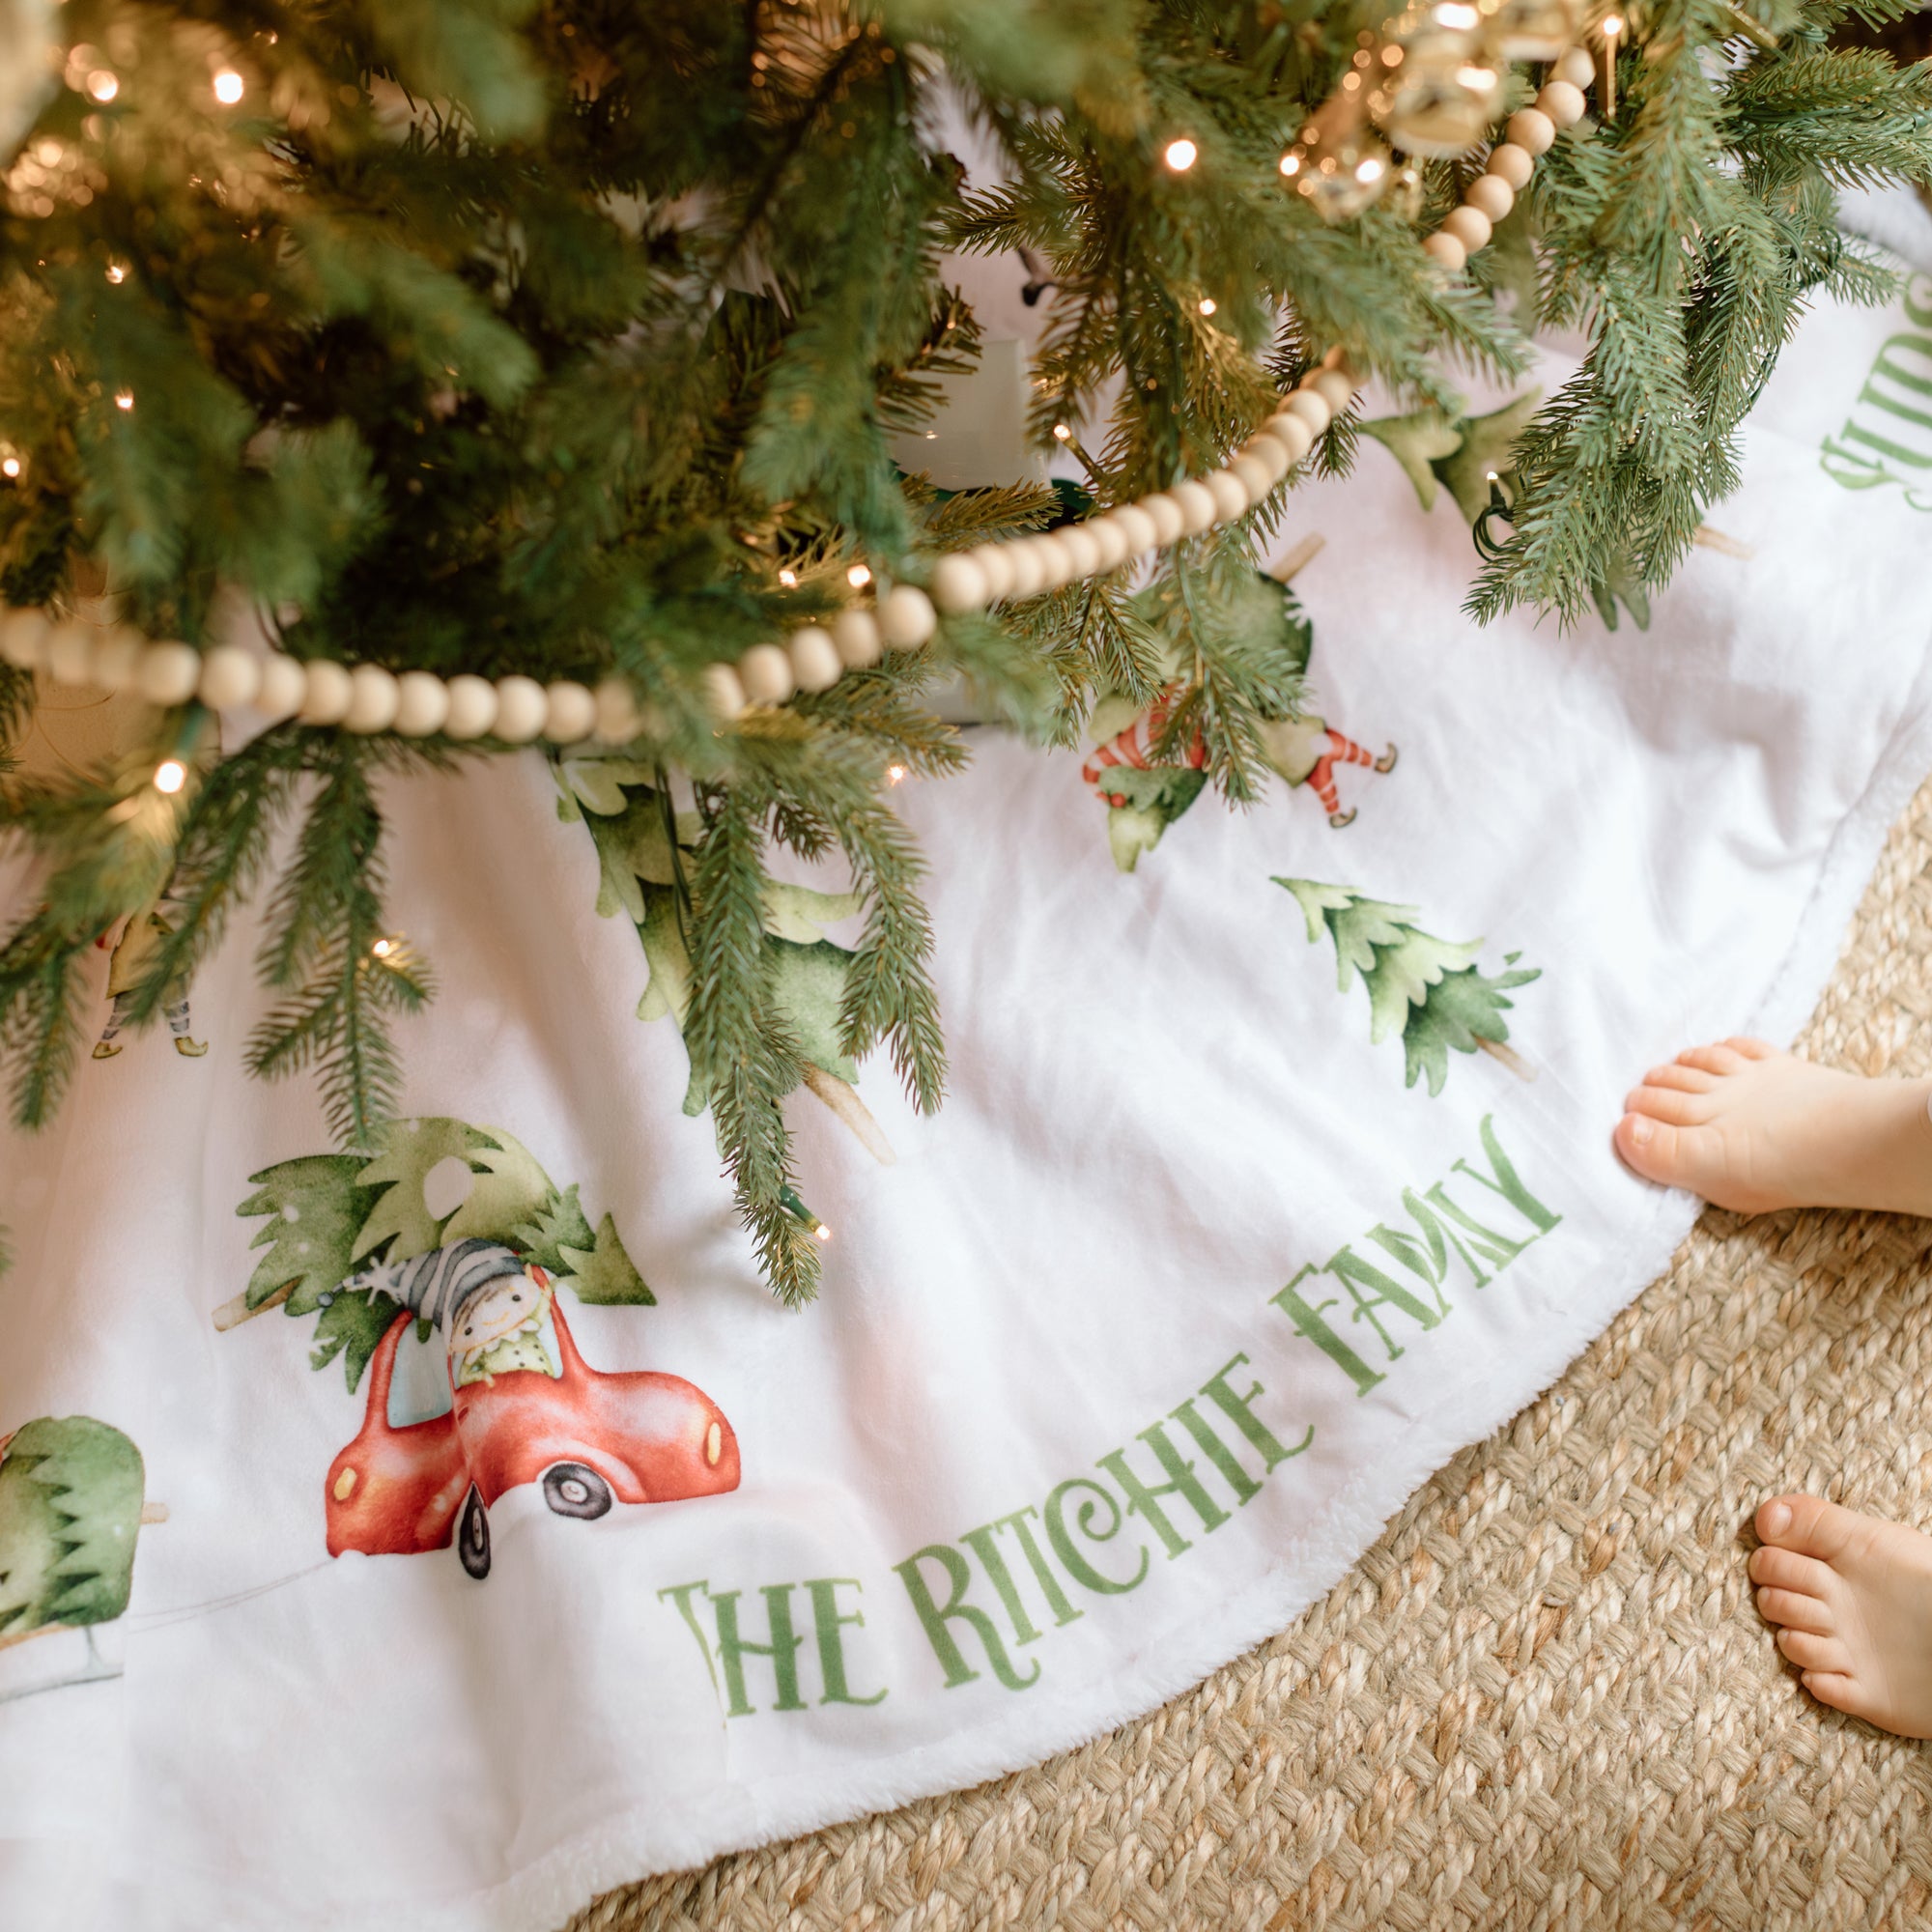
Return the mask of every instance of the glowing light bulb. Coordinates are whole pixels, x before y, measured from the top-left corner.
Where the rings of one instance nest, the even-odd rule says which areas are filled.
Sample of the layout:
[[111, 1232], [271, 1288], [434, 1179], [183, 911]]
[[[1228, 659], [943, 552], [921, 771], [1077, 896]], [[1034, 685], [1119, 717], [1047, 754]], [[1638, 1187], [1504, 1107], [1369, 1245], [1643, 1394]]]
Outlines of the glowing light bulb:
[[1052, 433], [1055, 439], [1064, 442], [1069, 440], [1072, 433], [1069, 426], [1065, 423], [1056, 423], [1053, 427]]
[[847, 582], [854, 588], [862, 588], [871, 582], [872, 574], [868, 566], [862, 563], [856, 563], [849, 567], [846, 573]]
[[1445, 4], [1438, 5], [1434, 12], [1435, 20], [1442, 27], [1459, 30], [1466, 30], [1477, 26], [1480, 15], [1476, 7], [1462, 3], [1462, 0], [1445, 0]]
[[905, 778], [908, 769], [900, 764], [895, 763], [889, 765], [887, 769], [887, 777], [889, 783], [896, 785]]
[[1298, 173], [1301, 165], [1301, 156], [1292, 152], [1283, 155], [1279, 163], [1280, 171], [1284, 177], [1292, 177]]
[[117, 408], [124, 412], [130, 412], [134, 406], [134, 395], [130, 389], [123, 388], [115, 392], [114, 401]]
[[1210, 317], [1217, 312], [1217, 304], [1212, 298], [1203, 298], [1198, 305], [1200, 314], [1205, 317]]
[[781, 568], [778, 574], [780, 582], [782, 587], [789, 588], [796, 587], [798, 580], [795, 572], [789, 568]]
[[0, 461], [0, 473], [4, 473], [10, 479], [20, 476], [22, 467], [18, 458], [11, 455]]
[[924, 433], [924, 440], [937, 440], [938, 432], [929, 430]]
[[213, 80], [213, 90], [218, 101], [226, 105], [237, 104], [244, 94], [244, 82], [242, 76], [235, 71], [225, 69], [215, 73]]
[[1368, 156], [1359, 162], [1353, 173], [1357, 182], [1366, 185], [1379, 180], [1385, 170], [1385, 165], [1382, 160], [1375, 156]]
[[112, 264], [105, 270], [105, 277], [109, 283], [118, 286], [125, 282], [127, 274], [126, 268], [118, 264]]
[[828, 1224], [819, 1221], [815, 1226], [813, 1231], [816, 1238], [822, 1241], [830, 1240], [832, 1235], [832, 1231]]
[[1470, 64], [1458, 70], [1456, 79], [1460, 85], [1475, 93], [1483, 93], [1494, 85], [1497, 77], [1494, 70]]
[[1170, 143], [1165, 149], [1164, 157], [1167, 167], [1176, 172], [1184, 172], [1192, 167], [1198, 156], [1198, 148], [1194, 142], [1185, 138], [1179, 138]]
[[119, 92], [118, 77], [108, 70], [96, 70], [88, 75], [85, 82], [86, 92], [97, 101], [104, 104], [113, 100]]
[[1624, 29], [1624, 22], [1619, 15], [1613, 14], [1606, 16], [1602, 23], [1601, 31], [1605, 41], [1613, 41], [1620, 37]]
[[171, 795], [179, 792], [185, 783], [186, 774], [185, 765], [177, 759], [167, 759], [156, 768], [153, 782], [158, 791]]

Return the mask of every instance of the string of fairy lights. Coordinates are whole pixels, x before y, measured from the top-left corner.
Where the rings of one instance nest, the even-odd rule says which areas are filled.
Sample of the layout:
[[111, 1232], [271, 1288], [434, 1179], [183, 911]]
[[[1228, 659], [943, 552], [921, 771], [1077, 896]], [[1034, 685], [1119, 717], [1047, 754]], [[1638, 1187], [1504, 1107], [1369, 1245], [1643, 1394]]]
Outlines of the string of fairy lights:
[[[1362, 41], [1335, 90], [1281, 158], [1282, 178], [1330, 222], [1352, 218], [1386, 194], [1420, 198], [1420, 177], [1396, 156], [1461, 156], [1488, 135], [1501, 107], [1508, 61], [1547, 62], [1548, 74], [1532, 104], [1516, 111], [1448, 217], [1422, 244], [1445, 274], [1458, 274], [1492, 237], [1560, 131], [1581, 120], [1593, 83], [1604, 114], [1613, 111], [1616, 55], [1627, 25], [1618, 14], [1602, 14], [1588, 29], [1577, 0], [1441, 0], [1399, 14]], [[720, 724], [831, 687], [847, 672], [928, 644], [941, 619], [1032, 598], [1128, 567], [1154, 552], [1242, 518], [1279, 487], [1359, 393], [1363, 378], [1332, 350], [1221, 468], [1076, 523], [940, 556], [923, 569], [929, 586], [882, 581], [862, 561], [845, 573], [855, 599], [826, 624], [807, 624], [703, 672], [708, 702]], [[650, 725], [627, 680], [613, 675], [597, 684], [403, 670], [222, 643], [205, 650], [82, 615], [23, 607], [0, 611], [0, 660], [61, 684], [131, 691], [161, 709], [190, 704], [360, 733], [523, 743], [629, 744]], [[104, 104], [120, 88], [112, 70], [79, 47], [69, 56], [68, 83]], [[63, 158], [31, 148], [4, 183], [14, 205], [38, 201], [45, 174]], [[219, 67], [209, 83], [217, 103], [240, 103], [247, 84], [236, 69]], [[1162, 150], [1166, 167], [1184, 174], [1200, 159], [1196, 142], [1178, 134]], [[172, 757], [158, 765], [152, 782], [164, 795], [182, 790], [187, 768]], [[0, 476], [18, 479], [24, 458], [6, 449]], [[112, 399], [123, 412], [136, 408], [135, 394], [123, 388]]]

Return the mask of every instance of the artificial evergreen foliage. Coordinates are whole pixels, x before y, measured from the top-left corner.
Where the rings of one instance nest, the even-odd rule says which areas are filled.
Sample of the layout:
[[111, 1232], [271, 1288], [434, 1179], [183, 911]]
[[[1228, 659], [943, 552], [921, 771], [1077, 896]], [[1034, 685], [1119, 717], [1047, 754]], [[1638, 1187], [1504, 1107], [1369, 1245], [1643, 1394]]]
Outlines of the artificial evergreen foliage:
[[[1932, 80], [1879, 51], [1833, 46], [1839, 0], [1644, 0], [1633, 8], [1617, 114], [1567, 131], [1467, 278], [1444, 277], [1419, 246], [1469, 164], [1426, 163], [1419, 214], [1389, 201], [1332, 228], [1285, 186], [1277, 164], [1380, 14], [1338, 0], [763, 0], [589, 1], [0, 0], [0, 49], [59, 36], [43, 84], [0, 89], [0, 595], [57, 607], [106, 594], [148, 634], [205, 647], [252, 611], [290, 653], [434, 670], [632, 681], [644, 715], [625, 796], [676, 792], [661, 870], [632, 868], [646, 952], [673, 928], [685, 980], [671, 1000], [760, 1262], [787, 1299], [810, 1294], [819, 1267], [780, 1102], [816, 1068], [883, 1047], [919, 1107], [938, 1104], [945, 1075], [917, 853], [890, 804], [886, 769], [941, 775], [961, 753], [921, 696], [941, 669], [963, 669], [993, 716], [1066, 742], [1098, 690], [1151, 701], [1174, 662], [1191, 686], [1173, 729], [1204, 734], [1208, 779], [1237, 801], [1264, 783], [1260, 726], [1293, 698], [1298, 666], [1237, 620], [1253, 552], [1291, 498], [1164, 558], [1151, 595], [1107, 581], [944, 625], [932, 646], [719, 730], [702, 673], [849, 601], [848, 564], [921, 582], [935, 552], [1055, 520], [1063, 499], [1030, 485], [946, 494], [898, 469], [889, 444], [978, 354], [978, 322], [942, 271], [945, 249], [1034, 250], [1053, 290], [1033, 424], [1102, 418], [1076, 447], [1099, 506], [1218, 462], [1319, 353], [1337, 344], [1410, 409], [1460, 419], [1457, 367], [1514, 378], [1537, 317], [1587, 330], [1592, 354], [1516, 445], [1514, 530], [1473, 590], [1479, 613], [1527, 602], [1571, 615], [1666, 577], [1734, 470], [1734, 432], [1811, 292], [1878, 297], [1888, 276], [1833, 225], [1832, 184], [1932, 169]], [[384, 917], [382, 792], [391, 775], [501, 748], [361, 739], [289, 723], [223, 751], [190, 705], [128, 767], [60, 792], [0, 778], [0, 822], [39, 851], [43, 897], [0, 946], [0, 1050], [20, 1122], [43, 1121], [75, 1056], [79, 959], [104, 927], [171, 882], [179, 909], [136, 1007], [149, 1019], [251, 895], [268, 902], [260, 971], [275, 998], [249, 1049], [264, 1075], [313, 1067], [344, 1151], [376, 1153], [401, 1089], [391, 1024], [430, 997], [431, 977]], [[839, 971], [837, 1029], [801, 1023], [803, 967], [774, 960], [768, 862], [776, 852], [844, 859], [864, 921]], [[1005, 172], [969, 183], [938, 133], [947, 111], [978, 124]], [[0, 667], [0, 738], [34, 703], [30, 680]], [[190, 781], [165, 801], [148, 781], [159, 756], [183, 757]], [[1318, 468], [1346, 466], [1356, 430], [1345, 419], [1322, 440]], [[1161, 158], [1179, 133], [1199, 149], [1185, 172]]]

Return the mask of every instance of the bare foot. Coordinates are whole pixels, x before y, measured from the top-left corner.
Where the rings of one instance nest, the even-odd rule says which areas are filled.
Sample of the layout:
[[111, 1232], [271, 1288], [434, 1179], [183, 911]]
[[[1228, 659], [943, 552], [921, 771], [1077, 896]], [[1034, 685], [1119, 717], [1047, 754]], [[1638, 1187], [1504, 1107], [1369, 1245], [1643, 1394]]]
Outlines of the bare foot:
[[1748, 1213], [1801, 1206], [1838, 1207], [1932, 1215], [1932, 1082], [1861, 1078], [1796, 1059], [1753, 1038], [1736, 1038], [1682, 1053], [1673, 1064], [1653, 1068], [1630, 1094], [1613, 1138], [1629, 1166], [1650, 1179], [1690, 1190], [1724, 1208]]
[[1747, 1565], [1761, 1614], [1777, 1626], [1777, 1647], [1801, 1669], [1804, 1686], [1821, 1702], [1908, 1738], [1932, 1738], [1932, 1539], [1911, 1529], [1801, 1494], [1768, 1500], [1756, 1513], [1756, 1527], [1764, 1546], [1753, 1552]]

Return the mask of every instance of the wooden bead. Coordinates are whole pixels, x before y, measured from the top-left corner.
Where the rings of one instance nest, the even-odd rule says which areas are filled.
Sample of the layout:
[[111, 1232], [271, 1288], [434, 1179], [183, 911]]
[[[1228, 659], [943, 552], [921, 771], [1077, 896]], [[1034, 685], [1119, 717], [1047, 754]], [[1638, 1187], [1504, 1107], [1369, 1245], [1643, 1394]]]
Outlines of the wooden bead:
[[980, 567], [966, 555], [955, 554], [941, 557], [933, 572], [933, 598], [940, 609], [950, 613], [963, 613], [983, 608], [989, 599], [988, 584]]
[[1492, 148], [1486, 164], [1486, 174], [1501, 180], [1515, 192], [1520, 192], [1527, 184], [1534, 169], [1534, 159], [1526, 150], [1513, 142], [1503, 142]]
[[104, 692], [117, 693], [129, 686], [137, 674], [147, 639], [129, 627], [116, 626], [97, 636], [92, 656], [92, 682]]
[[1279, 439], [1264, 433], [1256, 433], [1239, 450], [1236, 461], [1251, 460], [1264, 478], [1264, 490], [1270, 490], [1284, 478], [1292, 466], [1289, 450]]
[[365, 663], [355, 666], [350, 674], [352, 699], [342, 722], [346, 730], [364, 735], [385, 731], [393, 724], [399, 700], [397, 681], [393, 674], [381, 666]]
[[1566, 49], [1554, 65], [1553, 76], [1579, 90], [1588, 88], [1595, 78], [1595, 62], [1587, 51], [1577, 45]]
[[1566, 80], [1558, 79], [1548, 82], [1535, 99], [1535, 109], [1542, 112], [1558, 128], [1567, 128], [1574, 125], [1582, 118], [1587, 104], [1580, 89]]
[[1179, 504], [1171, 493], [1154, 493], [1140, 500], [1138, 507], [1151, 519], [1155, 526], [1156, 543], [1162, 549], [1175, 543], [1184, 534], [1186, 521]]
[[32, 670], [42, 663], [46, 639], [52, 628], [43, 611], [37, 608], [21, 608], [9, 611], [0, 626], [0, 657], [15, 669]]
[[625, 744], [639, 735], [642, 720], [634, 693], [628, 680], [618, 675], [611, 675], [601, 680], [594, 692], [597, 712], [595, 729], [597, 740], [607, 744]]
[[[185, 643], [175, 641], [151, 644], [142, 656], [135, 680], [140, 696], [152, 704], [167, 707], [185, 703], [193, 696], [199, 680], [201, 656]], [[335, 723], [336, 718], [317, 722]], [[346, 672], [341, 674], [346, 687]]]
[[989, 603], [1002, 601], [1011, 594], [1013, 581], [1009, 546], [989, 542], [966, 554], [981, 573], [986, 584]]
[[1021, 602], [1039, 594], [1045, 582], [1045, 570], [1041, 559], [1031, 548], [1028, 540], [1014, 540], [1001, 546], [1007, 561], [1010, 587], [1008, 596], [1011, 602]]
[[1107, 574], [1119, 568], [1128, 558], [1130, 548], [1126, 533], [1110, 514], [1092, 519], [1085, 527], [1096, 546], [1098, 556], [1094, 574]]
[[1467, 254], [1476, 252], [1489, 243], [1492, 231], [1489, 218], [1478, 208], [1465, 204], [1454, 209], [1443, 222], [1440, 232], [1460, 242]]
[[1548, 151], [1555, 137], [1556, 128], [1550, 116], [1534, 106], [1520, 110], [1511, 116], [1506, 126], [1508, 141], [1533, 156], [1540, 156]]
[[1284, 407], [1286, 412], [1299, 418], [1310, 431], [1311, 439], [1319, 437], [1326, 431], [1331, 421], [1333, 412], [1325, 398], [1313, 389], [1302, 388], [1295, 391], [1288, 400]]
[[724, 723], [732, 723], [746, 710], [746, 695], [735, 670], [728, 665], [717, 663], [706, 668], [702, 676], [706, 696], [714, 716]]
[[315, 726], [338, 725], [347, 715], [353, 695], [349, 671], [341, 665], [331, 660], [316, 659], [304, 663], [304, 691], [297, 715], [303, 724]]
[[1465, 205], [1478, 211], [1493, 225], [1502, 221], [1510, 213], [1516, 196], [1508, 184], [1496, 175], [1486, 173], [1473, 181], [1465, 191], [1463, 199]]
[[785, 652], [774, 644], [762, 643], [751, 647], [739, 658], [736, 668], [747, 698], [752, 705], [774, 706], [782, 703], [794, 694], [795, 680], [790, 662]]
[[844, 667], [831, 632], [819, 626], [805, 626], [792, 633], [786, 648], [798, 688], [809, 693], [818, 693], [831, 688], [842, 673]]
[[1213, 495], [1199, 480], [1189, 480], [1177, 485], [1168, 493], [1181, 512], [1183, 533], [1188, 536], [1200, 535], [1212, 526], [1219, 511]]
[[1065, 586], [1073, 577], [1072, 558], [1056, 532], [1047, 532], [1026, 540], [1026, 547], [1038, 560], [1041, 573], [1041, 590], [1050, 592]]
[[[1285, 460], [1277, 470], [1259, 455], [1244, 452], [1236, 455], [1228, 467], [1226, 473], [1242, 489], [1250, 505], [1259, 503], [1269, 495], [1286, 470]], [[1264, 439], [1262, 447], [1275, 451], [1285, 458], [1278, 445]]]
[[1305, 459], [1313, 446], [1315, 437], [1308, 424], [1299, 415], [1283, 409], [1264, 422], [1259, 434], [1279, 444], [1287, 455], [1291, 469]]
[[848, 668], [863, 668], [877, 663], [883, 651], [883, 639], [873, 613], [866, 609], [852, 607], [838, 613], [831, 627], [831, 633], [841, 663]]
[[236, 645], [217, 645], [208, 651], [203, 658], [196, 695], [202, 703], [218, 711], [236, 709], [251, 705], [260, 692], [263, 676], [262, 659], [256, 654]]
[[1216, 524], [1224, 524], [1236, 521], [1252, 507], [1253, 497], [1250, 492], [1230, 469], [1224, 469], [1210, 472], [1202, 482], [1213, 501]]
[[[937, 618], [932, 603], [924, 591], [911, 584], [900, 583], [894, 586], [880, 601], [876, 619], [887, 643], [899, 650], [917, 649], [930, 640], [937, 627]], [[976, 562], [974, 566], [989, 595], [991, 590], [984, 572]]]
[[592, 692], [582, 683], [570, 680], [554, 680], [546, 687], [547, 709], [542, 735], [550, 742], [560, 745], [578, 744], [591, 736], [596, 720], [596, 704]]
[[56, 626], [46, 639], [44, 651], [46, 672], [55, 683], [66, 686], [83, 685], [90, 682], [94, 645], [99, 634], [99, 627], [78, 621], [69, 621]]
[[542, 732], [547, 709], [545, 689], [533, 679], [518, 674], [511, 674], [496, 680], [497, 706], [494, 735], [506, 743], [523, 744], [532, 742]]
[[1112, 511], [1105, 520], [1122, 532], [1127, 546], [1125, 556], [1137, 556], [1154, 548], [1159, 540], [1154, 519], [1141, 505], [1129, 504]]
[[1357, 386], [1342, 369], [1323, 366], [1306, 379], [1303, 386], [1312, 389], [1329, 404], [1332, 415], [1339, 416], [1352, 405]]
[[1100, 549], [1097, 541], [1084, 525], [1074, 524], [1056, 531], [1056, 539], [1066, 553], [1070, 566], [1070, 582], [1084, 581], [1098, 572], [1100, 560]]
[[303, 702], [306, 687], [306, 671], [301, 662], [275, 651], [263, 660], [260, 685], [254, 702], [255, 709], [265, 718], [273, 721], [292, 717]]
[[1440, 266], [1452, 273], [1459, 272], [1466, 266], [1467, 254], [1463, 242], [1450, 233], [1439, 232], [1426, 239], [1423, 243], [1424, 250]]
[[417, 669], [402, 672], [398, 678], [398, 705], [392, 727], [401, 735], [414, 737], [430, 735], [441, 729], [449, 716], [450, 698], [448, 688], [439, 676]]
[[496, 687], [486, 679], [470, 674], [458, 674], [448, 680], [448, 712], [443, 726], [444, 736], [464, 742], [489, 733], [496, 723], [498, 707], [498, 695]]

